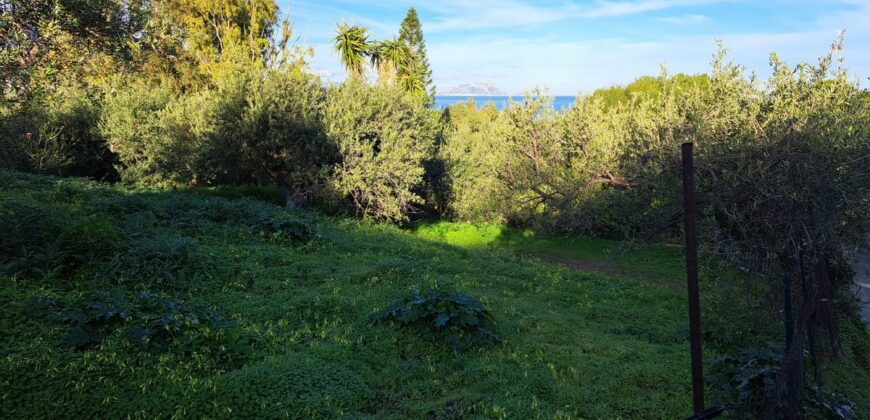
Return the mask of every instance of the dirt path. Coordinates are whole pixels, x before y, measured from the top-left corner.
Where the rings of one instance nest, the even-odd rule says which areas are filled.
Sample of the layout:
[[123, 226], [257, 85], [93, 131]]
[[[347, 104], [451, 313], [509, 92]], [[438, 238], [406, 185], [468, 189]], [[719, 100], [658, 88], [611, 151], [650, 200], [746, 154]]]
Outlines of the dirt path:
[[681, 290], [683, 285], [679, 279], [666, 278], [648, 273], [629, 270], [621, 268], [615, 263], [605, 260], [596, 260], [586, 259], [568, 255], [547, 253], [543, 252], [530, 252], [520, 254], [547, 264], [564, 267], [573, 270], [600, 274], [627, 279], [635, 279], [654, 286], [664, 287], [670, 289]]

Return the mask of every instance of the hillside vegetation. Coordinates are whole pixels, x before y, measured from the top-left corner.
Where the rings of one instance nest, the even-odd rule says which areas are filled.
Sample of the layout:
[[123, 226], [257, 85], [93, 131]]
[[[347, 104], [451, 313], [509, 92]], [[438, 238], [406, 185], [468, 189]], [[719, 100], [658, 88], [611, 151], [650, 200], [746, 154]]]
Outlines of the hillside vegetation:
[[[424, 225], [410, 231], [383, 224], [327, 218], [314, 213], [292, 212], [265, 202], [215, 197], [200, 190], [176, 191], [112, 187], [91, 182], [3, 172], [0, 176], [4, 277], [0, 291], [0, 325], [6, 333], [0, 352], [0, 411], [11, 417], [152, 417], [170, 414], [195, 417], [306, 416], [446, 417], [459, 415], [660, 418], [682, 417], [690, 410], [685, 294], [674, 280], [680, 270], [680, 250], [656, 246], [619, 254], [620, 243], [596, 240], [545, 238], [496, 226]], [[370, 322], [370, 315], [416, 290], [459, 289], [490, 308], [501, 343], [454, 353], [446, 343]], [[707, 274], [704, 285], [708, 361], [747, 343], [777, 336], [776, 322], [752, 322], [752, 306], [730, 301], [716, 290], [731, 283]], [[850, 319], [844, 354], [831, 371], [829, 387], [848, 396], [865, 412], [870, 406], [870, 380], [865, 371], [870, 344]], [[557, 268], [517, 256], [510, 250], [543, 252], [550, 247], [577, 258], [612, 263], [621, 259], [640, 268], [618, 277]]]
[[3, 280], [2, 412], [18, 417], [105, 415], [111, 417], [288, 415], [483, 416], [677, 417], [688, 414], [685, 313], [679, 246], [682, 242], [681, 144], [694, 143], [699, 241], [704, 244], [704, 290], [711, 399], [751, 418], [855, 417], [867, 413], [867, 335], [855, 321], [848, 253], [865, 243], [870, 224], [870, 94], [845, 67], [843, 32], [816, 61], [790, 64], [771, 52], [769, 77], [763, 81], [732, 60], [719, 42], [706, 75], [661, 74], [577, 97], [573, 106], [557, 113], [546, 88], [536, 88], [501, 111], [469, 102], [441, 110], [432, 109], [433, 78], [419, 15], [411, 7], [391, 38], [374, 39], [366, 27], [336, 20], [332, 49], [348, 74], [342, 83], [325, 82], [310, 66], [313, 49], [297, 44], [291, 18], [272, 0], [15, 0], [2, 3], [0, 18], [0, 171], [0, 274]]

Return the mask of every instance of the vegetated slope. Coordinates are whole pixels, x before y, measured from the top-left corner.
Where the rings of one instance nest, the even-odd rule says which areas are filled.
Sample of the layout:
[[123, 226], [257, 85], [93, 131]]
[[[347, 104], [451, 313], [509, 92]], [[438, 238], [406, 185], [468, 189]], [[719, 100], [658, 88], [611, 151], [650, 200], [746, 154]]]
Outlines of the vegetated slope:
[[[585, 417], [672, 418], [690, 413], [684, 294], [676, 289], [544, 266], [497, 250], [463, 248], [423, 238], [391, 226], [291, 212], [262, 202], [216, 198], [187, 192], [127, 189], [89, 182], [0, 172], [0, 322], [4, 335], [0, 349], [0, 412], [9, 417], [150, 417], [172, 415], [199, 417], [340, 416], [412, 417], [466, 415], [525, 417], [563, 415]], [[481, 300], [492, 312], [503, 343], [454, 355], [446, 344], [430, 342], [413, 334], [370, 323], [370, 314], [417, 290], [437, 287], [462, 291]], [[866, 386], [852, 359], [841, 371], [854, 387]]]

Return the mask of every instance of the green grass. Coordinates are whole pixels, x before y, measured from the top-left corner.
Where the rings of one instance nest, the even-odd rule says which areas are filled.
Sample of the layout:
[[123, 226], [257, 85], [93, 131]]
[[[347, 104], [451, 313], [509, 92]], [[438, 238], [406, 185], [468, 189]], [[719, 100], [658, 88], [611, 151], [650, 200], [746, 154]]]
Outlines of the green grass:
[[[267, 203], [180, 192], [120, 188], [89, 182], [0, 172], [0, 216], [6, 233], [18, 233], [16, 248], [4, 248], [0, 293], [0, 326], [5, 334], [0, 347], [0, 413], [9, 418], [68, 417], [394, 417], [446, 417], [679, 418], [691, 412], [685, 297], [672, 278], [680, 272], [680, 250], [666, 245], [633, 249], [612, 241], [539, 237], [530, 232], [497, 227], [444, 224], [406, 229], [362, 221], [332, 219], [317, 214], [291, 213]], [[455, 355], [445, 343], [431, 342], [410, 333], [370, 323], [370, 315], [417, 289], [455, 288], [477, 298], [491, 310], [502, 342]], [[128, 334], [150, 313], [131, 309], [126, 322], [104, 327], [97, 345], [76, 351], [63, 345], [73, 325], [63, 317], [80, 310], [101, 291], [109, 291], [126, 302], [144, 290], [183, 308], [204, 307], [233, 322], [226, 326], [186, 317], [183, 330], [164, 342], [139, 342]], [[747, 343], [766, 341], [776, 325], [760, 328], [751, 311], [764, 301], [732, 302], [710, 292], [705, 299], [708, 359]], [[867, 409], [870, 379], [855, 367], [867, 362], [867, 335], [859, 330], [849, 339], [865, 347], [849, 347], [829, 384]], [[317, 240], [297, 244], [263, 232], [265, 219], [292, 220], [316, 226]], [[553, 266], [543, 258], [560, 252], [569, 258], [605, 264], [614, 270], [594, 273]], [[20, 223], [24, 213], [37, 215]]]
[[578, 269], [634, 277], [640, 277], [664, 285], [680, 287], [684, 278], [682, 260], [682, 248], [668, 245], [653, 245], [637, 246], [622, 242], [589, 237], [541, 236], [530, 229], [519, 229], [493, 224], [467, 224], [444, 222], [413, 225], [411, 229], [418, 237], [459, 247], [473, 249], [487, 248], [496, 250], [509, 251], [555, 264]]

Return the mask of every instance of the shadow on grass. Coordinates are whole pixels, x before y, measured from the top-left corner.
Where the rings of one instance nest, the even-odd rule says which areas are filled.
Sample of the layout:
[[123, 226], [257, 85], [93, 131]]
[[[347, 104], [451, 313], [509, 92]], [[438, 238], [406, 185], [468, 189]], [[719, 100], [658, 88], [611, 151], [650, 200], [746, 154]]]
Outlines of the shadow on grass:
[[[59, 301], [74, 301], [109, 284], [100, 274], [112, 257], [77, 268], [78, 280], [4, 279], [0, 301], [8, 310], [0, 314], [0, 326], [7, 332], [0, 369], [0, 384], [11, 384], [0, 409], [21, 418], [70, 415], [117, 417], [135, 412], [152, 418], [185, 406], [190, 414], [214, 417], [260, 409], [276, 415], [336, 417], [356, 414], [380, 417], [421, 417], [453, 410], [468, 416], [673, 418], [689, 411], [684, 293], [663, 287], [652, 287], [621, 273], [598, 275], [558, 269], [517, 257], [546, 254], [626, 266], [636, 273], [680, 273], [680, 249], [656, 246], [621, 252], [619, 243], [594, 239], [537, 237], [533, 232], [488, 225], [433, 224], [405, 230], [386, 224], [291, 212], [264, 202], [218, 198], [181, 191], [132, 189], [89, 182], [0, 172], [0, 211], [9, 203], [28, 204], [68, 220], [98, 218], [120, 233], [119, 249], [155, 253], [157, 268], [142, 273], [158, 277], [167, 266], [178, 301], [202, 303], [233, 320], [257, 339], [236, 344], [247, 362], [241, 367], [225, 364], [212, 336], [198, 343], [183, 343], [157, 358], [114, 335], [89, 353], [73, 353], [54, 346], [64, 332], [57, 324], [27, 316], [22, 303], [44, 295]], [[455, 358], [449, 348], [393, 329], [369, 325], [369, 315], [413, 291], [439, 286], [463, 290], [491, 308], [504, 344]], [[710, 357], [739, 345], [776, 337], [753, 326], [764, 307], [751, 308], [720, 294], [709, 294], [705, 303]], [[318, 227], [317, 239], [308, 245], [276, 241], [260, 233], [263, 219], [274, 217], [308, 218]], [[147, 277], [131, 273], [132, 283], [119, 286], [137, 290], [163, 287]], [[176, 254], [184, 267], [198, 261], [197, 276], [160, 262]], [[148, 247], [127, 249], [127, 244], [149, 237], [183, 240], [148, 242]], [[189, 250], [161, 256], [167, 242]], [[68, 384], [75, 382], [81, 391], [68, 391]], [[234, 191], [222, 191], [219, 195], [235, 197]]]

